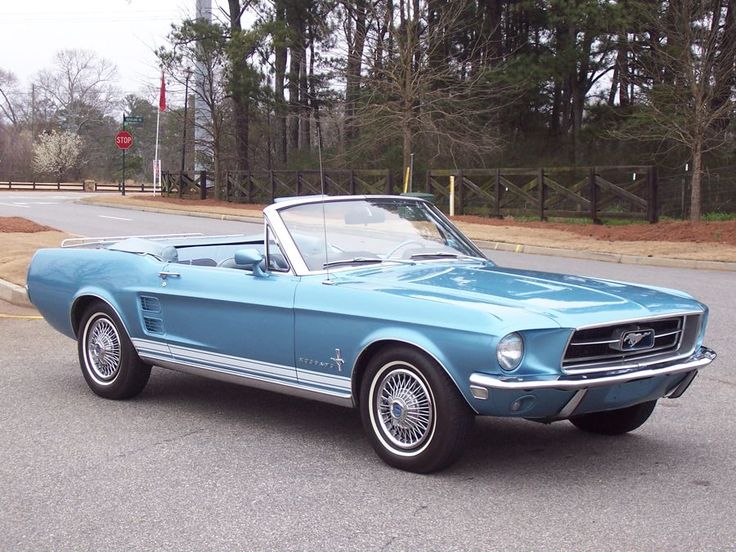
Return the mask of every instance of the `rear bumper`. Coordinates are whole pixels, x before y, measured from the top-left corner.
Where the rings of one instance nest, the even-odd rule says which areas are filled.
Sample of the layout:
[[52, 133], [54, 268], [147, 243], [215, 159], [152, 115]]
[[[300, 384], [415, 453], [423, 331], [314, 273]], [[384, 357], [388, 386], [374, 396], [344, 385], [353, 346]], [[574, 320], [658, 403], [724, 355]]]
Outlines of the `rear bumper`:
[[673, 362], [659, 364], [635, 371], [629, 370], [620, 373], [608, 372], [603, 375], [583, 375], [541, 379], [537, 378], [499, 377], [481, 373], [472, 373], [469, 379], [470, 389], [476, 411], [482, 414], [539, 418], [562, 419], [587, 411], [609, 410], [665, 396], [676, 398], [683, 394], [699, 371], [711, 363], [716, 357], [716, 352], [701, 346], [698, 351], [688, 358]]

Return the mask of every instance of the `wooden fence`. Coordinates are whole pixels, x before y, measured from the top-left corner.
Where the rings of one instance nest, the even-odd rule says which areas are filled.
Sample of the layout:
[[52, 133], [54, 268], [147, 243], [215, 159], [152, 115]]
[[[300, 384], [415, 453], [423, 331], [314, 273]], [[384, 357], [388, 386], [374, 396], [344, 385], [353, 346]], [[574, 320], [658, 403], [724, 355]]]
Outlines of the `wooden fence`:
[[[273, 171], [229, 171], [225, 173], [224, 192], [227, 201], [244, 203], [271, 204], [276, 197], [311, 195], [322, 194], [319, 170], [286, 171], [275, 170]], [[335, 195], [372, 194], [390, 194], [394, 193], [392, 173], [387, 170], [324, 170], [324, 193]], [[162, 189], [166, 195], [178, 195], [181, 186], [181, 195], [197, 194], [201, 197], [207, 197], [207, 186], [202, 187], [200, 183], [204, 177], [206, 183], [209, 173], [201, 173], [195, 179], [188, 173], [164, 173], [162, 177]]]
[[596, 166], [592, 167], [563, 167], [532, 169], [524, 168], [467, 169], [457, 170], [431, 170], [427, 173], [426, 191], [434, 195], [436, 203], [444, 210], [449, 209], [450, 177], [455, 176], [455, 213], [499, 217], [509, 215], [538, 217], [541, 221], [551, 217], [587, 217], [596, 223], [605, 218], [642, 219], [654, 224], [658, 220], [657, 199], [657, 172], [654, 166]]
[[71, 182], [55, 183], [28, 181], [15, 181], [9, 180], [7, 181], [0, 181], [0, 189], [13, 190], [65, 191], [84, 191], [84, 184], [80, 182]]
[[[0, 181], [0, 189], [12, 190], [63, 191], [92, 191], [96, 192], [103, 191], [112, 191], [117, 192], [121, 191], [121, 185], [118, 183], [100, 183], [88, 181], [88, 183], [78, 182], [65, 182], [57, 183], [26, 181], [11, 181]], [[137, 192], [152, 192], [153, 188], [151, 183], [142, 183], [130, 184], [126, 184], [126, 191]]]

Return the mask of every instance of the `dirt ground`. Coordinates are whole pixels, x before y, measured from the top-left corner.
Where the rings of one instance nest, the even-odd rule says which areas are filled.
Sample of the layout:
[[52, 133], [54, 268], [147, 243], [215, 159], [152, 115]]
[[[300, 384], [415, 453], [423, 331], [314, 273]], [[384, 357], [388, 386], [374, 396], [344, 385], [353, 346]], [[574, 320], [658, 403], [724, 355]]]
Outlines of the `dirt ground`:
[[45, 227], [24, 219], [20, 219], [8, 225], [7, 218], [0, 217], [0, 279], [6, 280], [19, 285], [25, 285], [28, 266], [35, 251], [40, 248], [53, 247], [58, 247], [62, 240], [72, 236], [68, 234]]
[[[555, 222], [531, 222], [508, 219], [493, 219], [471, 216], [460, 216], [452, 219], [471, 239], [522, 246], [530, 245], [551, 248], [612, 254], [730, 262], [736, 262], [736, 221], [710, 222], [661, 222], [657, 224], [640, 223], [616, 226], [585, 224], [566, 224]], [[0, 217], [0, 278], [24, 285], [27, 267], [34, 251], [39, 248], [56, 246], [69, 235], [18, 217]], [[207, 200], [168, 198], [137, 195], [120, 196], [111, 194], [85, 198], [87, 202], [146, 208], [163, 208], [176, 211], [205, 211], [218, 214], [260, 217], [263, 205], [240, 205], [212, 199]]]

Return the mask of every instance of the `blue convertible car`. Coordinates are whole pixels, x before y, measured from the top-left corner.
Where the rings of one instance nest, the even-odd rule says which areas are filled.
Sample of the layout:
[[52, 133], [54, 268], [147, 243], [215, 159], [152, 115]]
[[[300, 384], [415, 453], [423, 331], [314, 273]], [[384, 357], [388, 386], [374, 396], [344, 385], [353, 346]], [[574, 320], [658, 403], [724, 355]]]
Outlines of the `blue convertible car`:
[[388, 196], [317, 197], [280, 200], [264, 210], [264, 235], [207, 237], [194, 235], [68, 240], [62, 248], [38, 250], [28, 270], [28, 291], [32, 302], [55, 329], [77, 340], [82, 373], [93, 392], [109, 399], [126, 399], [143, 391], [153, 365], [357, 408], [377, 455], [390, 465], [414, 472], [430, 472], [447, 466], [460, 456], [475, 415], [520, 417], [541, 422], [568, 420], [585, 431], [618, 435], [635, 429], [647, 420], [659, 399], [681, 397], [698, 372], [717, 356], [702, 345], [709, 310], [683, 292], [583, 277], [507, 269], [495, 265], [432, 205], [420, 199]]

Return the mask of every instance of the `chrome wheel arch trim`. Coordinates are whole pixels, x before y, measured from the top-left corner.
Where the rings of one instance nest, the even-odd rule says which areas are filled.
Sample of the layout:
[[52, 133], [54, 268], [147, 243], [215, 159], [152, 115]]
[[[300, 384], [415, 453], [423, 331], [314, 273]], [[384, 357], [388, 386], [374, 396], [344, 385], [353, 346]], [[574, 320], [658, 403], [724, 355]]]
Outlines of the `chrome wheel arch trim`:
[[420, 345], [413, 341], [404, 338], [388, 337], [385, 336], [374, 339], [361, 348], [360, 352], [356, 355], [355, 360], [351, 369], [351, 389], [356, 405], [359, 394], [360, 381], [356, 380], [356, 368], [362, 361], [365, 354], [371, 347], [380, 343], [406, 345], [414, 348], [424, 353], [437, 363], [437, 364], [451, 380], [460, 394], [474, 413], [478, 414], [478, 410], [468, 398], [459, 384], [457, 379], [447, 368], [444, 363], [440, 361], [436, 354], [429, 350], [424, 346]]
[[69, 312], [69, 322], [76, 338], [79, 339], [78, 330], [74, 323], [74, 314], [78, 304], [81, 300], [89, 298], [95, 298], [112, 309], [121, 325], [126, 337], [130, 340], [131, 338], [130, 333], [128, 330], [123, 317], [122, 317], [118, 308], [110, 302], [108, 298], [93, 292], [81, 292], [73, 299]]

